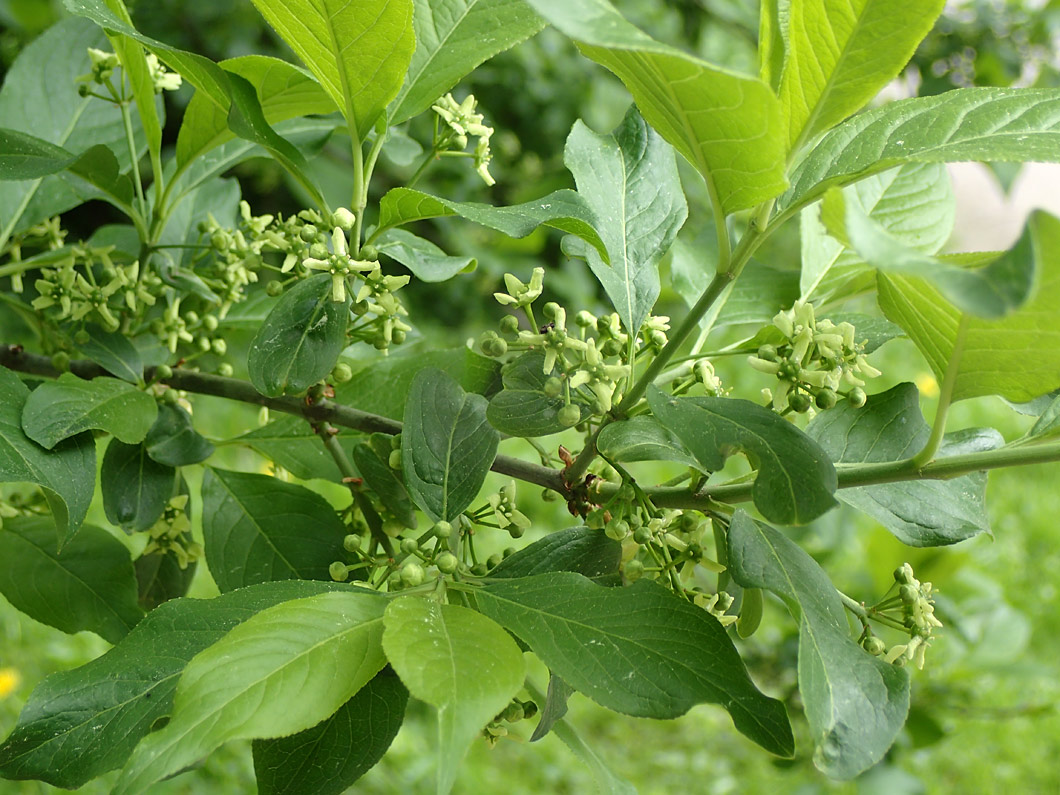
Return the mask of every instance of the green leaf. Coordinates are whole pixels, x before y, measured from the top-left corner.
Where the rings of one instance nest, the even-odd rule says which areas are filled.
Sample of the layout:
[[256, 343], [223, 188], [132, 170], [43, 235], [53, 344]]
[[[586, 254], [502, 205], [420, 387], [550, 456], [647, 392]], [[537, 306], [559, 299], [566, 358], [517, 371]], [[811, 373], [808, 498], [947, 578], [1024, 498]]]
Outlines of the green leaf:
[[662, 425], [653, 417], [645, 415], [621, 421], [613, 422], [603, 428], [597, 440], [597, 449], [609, 459], [620, 462], [655, 461], [674, 461], [697, 469], [701, 467], [700, 462], [688, 452], [678, 435]]
[[543, 23], [522, 0], [415, 0], [413, 17], [416, 45], [405, 81], [390, 109], [390, 125], [399, 124], [426, 110], [442, 95], [483, 62], [535, 34], [543, 27]]
[[[996, 394], [1014, 402], [1025, 402], [1060, 387], [1060, 326], [1055, 322], [1060, 313], [1060, 220], [1037, 211], [1029, 219], [1028, 228], [1034, 255], [1038, 266], [1031, 298], [1021, 309], [1000, 319], [969, 318], [953, 395], [954, 401], [985, 395]], [[952, 354], [961, 313], [925, 280], [913, 276], [883, 275], [878, 276], [880, 306], [887, 318], [902, 327], [924, 355], [936, 378], [941, 382]]]
[[180, 568], [180, 561], [177, 556], [164, 550], [158, 550], [137, 558], [133, 563], [138, 587], [138, 602], [143, 610], [149, 611], [172, 599], [186, 596], [194, 578], [198, 567], [197, 560], [187, 563], [184, 568]]
[[90, 335], [87, 343], [78, 346], [82, 353], [91, 360], [115, 376], [131, 383], [139, 383], [143, 381], [143, 363], [139, 352], [126, 336], [118, 332], [107, 332], [98, 326], [90, 324], [83, 329]]
[[203, 530], [206, 559], [218, 588], [223, 592], [266, 581], [288, 579], [330, 579], [327, 566], [339, 556], [345, 529], [334, 510], [324, 498], [304, 487], [269, 476], [235, 472], [208, 467], [203, 479]]
[[21, 422], [22, 412], [30, 392], [14, 373], [0, 366], [0, 482], [27, 482], [39, 485], [44, 491], [57, 529], [60, 549], [73, 538], [81, 526], [91, 502], [95, 486], [95, 445], [91, 434], [84, 434], [59, 444], [50, 451], [40, 447], [24, 433]]
[[0, 128], [0, 181], [17, 181], [35, 179], [62, 171], [74, 163], [79, 158], [62, 148], [34, 136], [11, 129]]
[[335, 104], [343, 113], [353, 133], [362, 140], [402, 85], [415, 45], [413, 29], [413, 0], [363, 0], [352, 6], [344, 0], [292, 0], [280, 3], [269, 0], [253, 0], [262, 15], [306, 65]]
[[279, 737], [305, 730], [327, 718], [375, 676], [385, 663], [381, 645], [385, 600], [363, 591], [326, 593], [286, 602], [263, 610], [232, 629], [226, 636], [194, 657], [183, 672], [174, 697], [172, 718], [165, 727], [147, 736], [135, 749], [113, 791], [117, 795], [137, 792], [199, 760], [228, 740]]
[[635, 106], [631, 106], [620, 125], [609, 135], [597, 135], [580, 121], [574, 124], [565, 146], [564, 163], [574, 176], [579, 192], [599, 220], [598, 229], [608, 251], [610, 265], [585, 244], [564, 247], [566, 251], [585, 258], [629, 331], [635, 335], [654, 305], [660, 290], [658, 263], [670, 247], [687, 216], [687, 208], [672, 148], [645, 124]]
[[152, 527], [162, 516], [168, 501], [173, 495], [176, 470], [172, 467], [161, 464], [150, 458], [143, 444], [126, 444], [112, 438], [105, 452], [100, 472], [100, 481], [104, 510], [108, 520], [129, 533], [146, 530]]
[[[487, 419], [494, 428], [504, 434], [523, 437], [534, 437], [547, 435], [565, 430], [568, 426], [559, 422], [557, 414], [565, 405], [564, 397], [549, 397], [542, 389], [549, 376], [543, 372], [545, 354], [538, 352], [528, 352], [506, 363], [501, 370], [503, 389], [491, 398], [487, 411]], [[588, 403], [596, 398], [586, 389], [571, 390], [572, 404], [579, 407], [581, 413], [580, 422], [592, 415]]]
[[349, 296], [342, 302], [332, 301], [331, 275], [323, 273], [310, 276], [283, 294], [262, 325], [251, 344], [248, 361], [250, 379], [258, 391], [264, 395], [299, 394], [330, 373], [346, 343], [346, 330], [349, 313]]
[[[260, 428], [250, 431], [232, 440], [246, 445], [296, 477], [305, 480], [317, 478], [338, 482], [343, 476], [334, 461], [308, 423], [302, 416], [281, 415]], [[349, 457], [352, 453], [352, 448], [364, 435], [341, 426], [336, 438]]]
[[292, 736], [268, 740], [254, 740], [253, 747], [255, 777], [260, 795], [340, 795], [381, 759], [402, 725], [409, 693], [391, 669], [384, 668], [333, 715], [315, 726]]
[[193, 190], [183, 194], [169, 208], [164, 228], [158, 237], [162, 247], [155, 259], [163, 281], [178, 288], [181, 293], [194, 293], [215, 306], [221, 304], [221, 298], [194, 272], [196, 255], [201, 256], [200, 250], [204, 237], [198, 226], [204, 218], [213, 217], [219, 225], [233, 228], [237, 227], [238, 207], [241, 196], [240, 184], [234, 179], [216, 178], [201, 184]]
[[479, 395], [466, 393], [449, 375], [435, 368], [418, 371], [413, 381], [405, 408], [401, 445], [404, 476], [412, 499], [433, 520], [453, 521], [477, 495], [496, 455], [499, 435], [486, 421], [486, 400]]
[[706, 471], [713, 472], [722, 468], [728, 455], [738, 451], [743, 451], [758, 471], [752, 491], [755, 506], [767, 519], [786, 524], [802, 524], [813, 520], [837, 504], [833, 496], [837, 486], [836, 473], [825, 451], [804, 433], [772, 411], [745, 400], [725, 398], [697, 397], [670, 398], [655, 387], [647, 395], [656, 419], [680, 438]]
[[371, 237], [375, 238], [389, 229], [416, 221], [432, 218], [458, 216], [514, 238], [525, 237], [543, 224], [582, 238], [606, 258], [608, 253], [595, 228], [597, 219], [581, 195], [568, 189], [556, 191], [538, 200], [506, 207], [470, 202], [456, 202], [407, 188], [399, 187], [388, 191], [380, 201], [380, 216], [378, 225]]
[[890, 747], [904, 723], [909, 704], [909, 678], [907, 672], [868, 653], [855, 644], [838, 594], [825, 572], [805, 551], [769, 526], [751, 520], [744, 511], [736, 511], [728, 533], [729, 560], [733, 577], [744, 588], [763, 588], [780, 595], [799, 624], [799, 646], [798, 667], [799, 685], [815, 746], [814, 764], [829, 776], [848, 780], [879, 761]]
[[1055, 435], [1060, 432], [1060, 398], [1055, 398], [1038, 418], [1026, 436], [1035, 437], [1046, 437]]
[[1007, 161], [1060, 162], [1060, 90], [974, 87], [953, 90], [936, 96], [900, 100], [860, 114], [828, 132], [792, 171], [790, 188], [777, 202], [778, 213], [803, 206], [823, 195], [830, 187], [847, 185], [865, 177], [910, 162]]
[[546, 736], [559, 721], [566, 715], [568, 708], [568, 699], [577, 691], [550, 671], [549, 682], [545, 702], [541, 707], [541, 715], [538, 723], [529, 741], [534, 742]]
[[176, 467], [199, 463], [207, 459], [215, 450], [214, 446], [194, 429], [191, 416], [179, 405], [162, 404], [158, 410], [158, 416], [145, 437], [144, 444], [148, 455], [158, 463]]
[[865, 105], [904, 68], [920, 42], [932, 28], [946, 0], [927, 0], [913, 4], [900, 0], [853, 0], [839, 4], [826, 0], [792, 0], [786, 19], [787, 51], [779, 87], [779, 95], [787, 117], [788, 139], [793, 149], [830, 128]]
[[165, 603], [145, 617], [110, 652], [78, 668], [45, 677], [30, 696], [13, 732], [0, 746], [0, 776], [17, 779], [35, 778], [70, 790], [107, 771], [122, 766], [139, 740], [170, 713], [178, 677], [190, 659], [225, 635], [230, 629], [263, 609], [284, 601], [351, 587], [334, 583], [292, 581], [261, 584], [212, 599], [178, 599]]
[[621, 584], [618, 572], [622, 554], [621, 543], [609, 538], [603, 531], [579, 526], [552, 533], [507, 557], [489, 572], [491, 578], [516, 578], [557, 571], [575, 572], [602, 584]]
[[376, 244], [379, 251], [408, 268], [417, 279], [426, 282], [444, 282], [462, 272], [474, 270], [477, 266], [477, 260], [473, 257], [450, 256], [432, 242], [402, 229], [390, 229]]
[[778, 131], [784, 127], [780, 101], [765, 82], [719, 68], [650, 38], [624, 19], [606, 0], [528, 0], [529, 4], [559, 30], [577, 42], [583, 54], [615, 73], [628, 88], [645, 120], [704, 176], [717, 198], [720, 211], [727, 214], [757, 205], [783, 192], [786, 146]]
[[[978, 472], [949, 480], [910, 481], [842, 489], [836, 493], [840, 500], [870, 515], [906, 544], [918, 547], [952, 544], [989, 530], [985, 501], [986, 472]], [[871, 396], [863, 408], [854, 408], [845, 400], [831, 410], [817, 415], [807, 428], [807, 434], [821, 445], [837, 464], [855, 464], [899, 461], [913, 456], [925, 446], [931, 431], [921, 414], [917, 389], [913, 384], [903, 383], [886, 392]], [[951, 433], [942, 444], [937, 457], [994, 449], [1005, 442], [995, 430]]]
[[0, 557], [5, 563], [0, 569], [0, 591], [15, 607], [36, 620], [68, 633], [86, 630], [93, 631], [111, 643], [118, 643], [144, 615], [137, 603], [136, 582], [129, 553], [123, 544], [106, 531], [86, 524], [63, 549], [61, 555], [56, 552], [54, 523], [47, 517], [18, 517], [5, 520], [0, 536]]
[[562, 572], [491, 582], [473, 594], [479, 610], [507, 628], [528, 644], [550, 669], [573, 687], [609, 709], [640, 717], [675, 718], [699, 703], [719, 703], [729, 711], [738, 730], [774, 754], [791, 757], [795, 746], [783, 704], [760, 693], [751, 681], [735, 648], [715, 618], [653, 582], [641, 580], [626, 588], [602, 588], [579, 574]]
[[390, 662], [412, 695], [436, 707], [439, 742], [437, 751], [436, 792], [443, 795], [451, 790], [461, 760], [467, 748], [486, 724], [502, 711], [524, 685], [525, 665], [521, 651], [508, 634], [490, 619], [467, 608], [404, 595], [394, 600], [386, 609], [383, 647]]
[[157, 404], [153, 398], [125, 381], [104, 377], [85, 380], [70, 373], [62, 373], [57, 380], [43, 383], [29, 395], [22, 412], [22, 424], [27, 436], [48, 449], [52, 449], [58, 442], [90, 429], [98, 429], [113, 434], [117, 439], [130, 444], [142, 441], [154, 422], [157, 414]]
[[360, 443], [353, 447], [353, 461], [367, 485], [379, 498], [385, 508], [407, 528], [414, 528], [418, 525], [414, 509], [405, 486], [387, 462], [383, 461], [367, 443]]

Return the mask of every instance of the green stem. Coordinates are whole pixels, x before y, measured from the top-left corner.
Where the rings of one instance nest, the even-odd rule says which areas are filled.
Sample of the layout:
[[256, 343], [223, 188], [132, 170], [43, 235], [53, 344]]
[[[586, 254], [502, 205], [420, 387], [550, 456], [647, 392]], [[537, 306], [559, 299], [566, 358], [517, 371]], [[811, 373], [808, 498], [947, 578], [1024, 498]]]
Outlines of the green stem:
[[931, 461], [937, 453], [944, 436], [948, 411], [951, 403], [959, 371], [971, 315], [966, 313], [961, 316], [952, 350], [940, 389], [939, 400], [929, 439], [925, 445], [911, 460], [916, 466], [921, 466]]
[[837, 590], [837, 592], [844, 607], [855, 616], [857, 617], [864, 626], [868, 626], [869, 618], [867, 611], [864, 605], [842, 592]]
[[119, 105], [124, 127], [127, 145], [129, 150], [133, 181], [139, 203], [141, 219], [148, 218], [146, 199], [143, 190], [135, 141], [128, 101], [121, 100]]

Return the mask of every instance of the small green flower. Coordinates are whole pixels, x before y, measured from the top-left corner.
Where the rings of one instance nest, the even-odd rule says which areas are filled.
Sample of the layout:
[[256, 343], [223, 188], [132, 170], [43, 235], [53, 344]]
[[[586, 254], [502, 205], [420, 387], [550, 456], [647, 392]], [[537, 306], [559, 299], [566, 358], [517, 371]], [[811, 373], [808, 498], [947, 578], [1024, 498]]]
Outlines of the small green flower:
[[529, 283], [525, 284], [512, 274], [507, 273], [503, 276], [508, 293], [497, 292], [493, 296], [501, 305], [524, 307], [529, 306], [542, 294], [543, 286], [544, 268], [538, 267], [533, 269]]
[[165, 90], [174, 90], [179, 89], [182, 83], [182, 78], [180, 74], [168, 71], [159, 61], [157, 57], [152, 53], [146, 53], [146, 60], [149, 71], [154, 87], [155, 93], [160, 93]]

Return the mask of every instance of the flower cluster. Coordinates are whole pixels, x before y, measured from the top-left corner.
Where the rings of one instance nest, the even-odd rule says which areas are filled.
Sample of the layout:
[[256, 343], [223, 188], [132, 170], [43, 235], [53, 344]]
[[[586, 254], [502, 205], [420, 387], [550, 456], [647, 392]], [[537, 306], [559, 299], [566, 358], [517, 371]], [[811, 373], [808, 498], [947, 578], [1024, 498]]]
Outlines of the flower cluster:
[[911, 660], [920, 670], [924, 667], [926, 651], [935, 629], [942, 627], [942, 622], [934, 615], [933, 587], [930, 582], [922, 582], [916, 578], [910, 564], [905, 563], [893, 572], [895, 583], [891, 590], [897, 589], [897, 595], [889, 596], [868, 611], [868, 616], [887, 626], [906, 632], [910, 638], [907, 643], [895, 645], [889, 649], [881, 639], [873, 635], [867, 625], [861, 639], [862, 645], [867, 651], [901, 667]]
[[192, 539], [190, 522], [186, 511], [188, 499], [186, 494], [170, 499], [161, 517], [147, 532], [150, 539], [142, 554], [146, 556], [152, 554], [169, 554], [174, 555], [181, 570], [186, 569], [189, 564], [198, 560], [203, 554], [203, 547]]
[[461, 103], [456, 102], [451, 93], [447, 93], [431, 107], [445, 123], [447, 129], [440, 135], [436, 133], [434, 144], [435, 152], [448, 151], [455, 154], [465, 154], [469, 136], [476, 137], [477, 141], [472, 154], [475, 170], [488, 187], [494, 185], [495, 181], [487, 170], [492, 157], [489, 141], [494, 129], [483, 124], [484, 116], [476, 111], [476, 101], [474, 96], [469, 94]]
[[780, 312], [773, 318], [773, 326], [784, 338], [780, 345], [765, 344], [760, 347], [756, 355], [748, 358], [753, 369], [776, 376], [780, 383], [771, 393], [772, 406], [778, 411], [791, 410], [802, 413], [810, 409], [812, 404], [821, 409], [828, 409], [835, 405], [837, 395], [842, 389], [848, 400], [859, 406], [865, 403], [864, 379], [878, 376], [881, 372], [868, 363], [864, 353], [865, 345], [856, 341], [856, 328], [848, 322], [834, 323], [828, 319], [816, 320], [812, 303], [800, 301], [791, 309]]
[[510, 480], [508, 484], [502, 486], [498, 493], [490, 495], [488, 499], [489, 504], [493, 511], [493, 517], [500, 528], [506, 529], [513, 538], [520, 538], [526, 529], [530, 527], [530, 521], [516, 506], [516, 484], [514, 480]]
[[[88, 48], [87, 52], [90, 60], [90, 72], [76, 77], [75, 82], [82, 84], [81, 93], [87, 96], [90, 92], [88, 83], [107, 87], [112, 95], [112, 99], [118, 99], [118, 92], [111, 81], [115, 69], [121, 65], [118, 57], [115, 53], [103, 51], [95, 48]], [[155, 93], [160, 93], [165, 90], [171, 91], [179, 89], [182, 84], [182, 78], [180, 74], [170, 71], [164, 67], [153, 53], [145, 53], [145, 60]]]

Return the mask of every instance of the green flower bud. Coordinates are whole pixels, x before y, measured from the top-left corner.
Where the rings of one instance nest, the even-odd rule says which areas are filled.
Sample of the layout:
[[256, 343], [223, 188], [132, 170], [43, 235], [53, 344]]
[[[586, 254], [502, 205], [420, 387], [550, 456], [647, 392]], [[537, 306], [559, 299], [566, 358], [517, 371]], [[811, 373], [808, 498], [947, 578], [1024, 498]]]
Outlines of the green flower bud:
[[385, 534], [390, 537], [393, 538], [400, 536], [405, 529], [403, 523], [398, 520], [393, 518], [389, 518], [384, 521], [382, 525], [382, 529]]
[[266, 292], [269, 297], [278, 297], [283, 293], [284, 289], [282, 282], [275, 280], [271, 280], [266, 285]]
[[484, 563], [478, 563], [471, 567], [470, 572], [472, 575], [480, 577], [486, 575], [488, 571], [488, 566]]
[[179, 400], [179, 395], [176, 389], [168, 389], [161, 395], [162, 402], [168, 405], [175, 405]]
[[848, 392], [847, 399], [855, 408], [859, 408], [865, 405], [867, 400], [867, 396], [863, 389], [859, 387], [855, 387]]
[[356, 553], [361, 549], [362, 539], [360, 535], [350, 533], [346, 535], [343, 540], [343, 548], [350, 553]]
[[349, 364], [340, 361], [332, 370], [330, 376], [333, 383], [341, 384], [349, 382], [353, 376], [353, 371]]
[[874, 656], [878, 656], [882, 654], [886, 651], [886, 645], [883, 640], [875, 636], [867, 636], [862, 642], [862, 646], [866, 651]]
[[422, 566], [417, 563], [407, 563], [401, 570], [400, 577], [402, 582], [405, 586], [412, 587], [416, 586], [422, 583], [425, 577], [425, 572]]
[[502, 332], [508, 334], [516, 334], [519, 329], [519, 321], [517, 317], [513, 315], [506, 315], [499, 321], [499, 327]]
[[605, 532], [608, 537], [614, 540], [619, 541], [624, 540], [629, 533], [630, 529], [629, 523], [622, 519], [612, 519], [605, 527]]
[[550, 320], [555, 320], [559, 315], [563, 308], [558, 303], [554, 302], [547, 302], [542, 309], [543, 315]]
[[163, 380], [171, 378], [173, 374], [172, 368], [166, 364], [161, 364], [155, 368], [155, 376], [156, 380]]
[[788, 395], [788, 404], [791, 409], [798, 413], [804, 413], [811, 407], [811, 401], [808, 395], [796, 392]]
[[833, 408], [836, 404], [837, 400], [836, 393], [830, 389], [821, 389], [816, 392], [815, 397], [815, 403], [818, 408], [824, 410]]
[[495, 553], [487, 559], [487, 566], [492, 569], [499, 565], [503, 559], [503, 555], [500, 553]]
[[68, 352], [62, 351], [54, 353], [51, 359], [51, 365], [57, 370], [61, 372], [66, 372], [69, 368], [71, 358]]
[[552, 376], [545, 380], [542, 390], [546, 396], [553, 398], [559, 397], [563, 391], [563, 383], [561, 379], [555, 376]]
[[456, 556], [450, 552], [446, 551], [438, 555], [435, 559], [435, 563], [441, 573], [448, 574], [452, 574], [458, 569], [459, 562]]
[[205, 336], [199, 336], [195, 341], [196, 345], [201, 352], [206, 352], [210, 351], [212, 346], [209, 338]]
[[920, 598], [920, 593], [918, 588], [910, 583], [906, 583], [901, 585], [899, 589], [899, 595], [903, 603], [910, 606]]
[[452, 532], [452, 525], [447, 521], [442, 520], [436, 523], [432, 528], [432, 532], [434, 536], [440, 539], [445, 539], [449, 538]]
[[644, 563], [634, 558], [626, 562], [622, 568], [625, 578], [631, 582], [638, 580], [643, 576], [644, 570]]
[[74, 342], [79, 346], [87, 345], [91, 340], [91, 335], [85, 330], [81, 328], [74, 336]]
[[400, 548], [401, 552], [405, 554], [413, 554], [418, 551], [419, 545], [415, 539], [410, 538], [406, 538], [401, 541]]
[[231, 377], [234, 373], [234, 369], [232, 365], [228, 362], [224, 362], [219, 365], [217, 371], [218, 375], [225, 377]]
[[501, 714], [501, 718], [506, 721], [512, 723], [522, 720], [525, 716], [524, 709], [521, 703], [517, 701], [513, 701]]
[[635, 542], [641, 545], [645, 545], [651, 542], [652, 534], [649, 528], [643, 526], [636, 529], [633, 536]]
[[210, 347], [215, 354], [224, 356], [227, 351], [227, 344], [224, 338], [214, 338], [210, 343]]
[[359, 253], [359, 258], [364, 261], [378, 261], [378, 249], [373, 245], [368, 244], [362, 247]]
[[532, 701], [522, 702], [524, 713], [524, 719], [532, 719], [538, 712], [538, 708], [536, 703]]
[[572, 404], [568, 404], [560, 408], [557, 414], [557, 421], [564, 427], [570, 427], [575, 425], [580, 421], [581, 413], [578, 406]]
[[356, 217], [348, 208], [340, 207], [333, 212], [331, 218], [332, 223], [336, 226], [347, 232], [351, 230], [356, 222]]
[[202, 320], [203, 326], [207, 331], [212, 332], [218, 329], [219, 321], [216, 315], [209, 314], [204, 316]]
[[622, 346], [620, 342], [613, 339], [608, 339], [603, 345], [600, 350], [605, 357], [609, 357], [618, 356], [622, 351]]
[[346, 565], [340, 561], [333, 561], [329, 567], [329, 575], [335, 582], [343, 582], [347, 580], [348, 576], [348, 569]]
[[400, 449], [392, 450], [388, 458], [388, 464], [392, 470], [402, 470], [402, 454]]
[[777, 361], [778, 357], [778, 351], [774, 345], [766, 344], [760, 346], [757, 352], [757, 357], [763, 360], [773, 362]]
[[189, 326], [193, 326], [197, 324], [200, 319], [198, 313], [193, 310], [185, 312], [183, 318], [184, 316], [185, 323]]
[[407, 332], [401, 329], [394, 329], [392, 333], [392, 343], [398, 345], [403, 344], [406, 340], [407, 336]]

